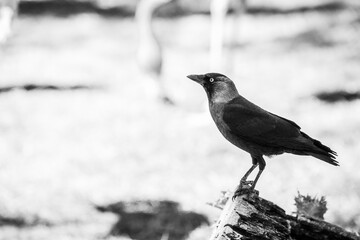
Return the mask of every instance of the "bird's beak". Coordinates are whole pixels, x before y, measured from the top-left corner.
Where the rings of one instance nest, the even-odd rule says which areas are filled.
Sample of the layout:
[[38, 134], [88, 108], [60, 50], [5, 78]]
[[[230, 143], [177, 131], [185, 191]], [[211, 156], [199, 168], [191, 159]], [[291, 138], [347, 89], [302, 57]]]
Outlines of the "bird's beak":
[[187, 77], [192, 80], [200, 84], [201, 85], [205, 84], [204, 83], [204, 75], [188, 75]]

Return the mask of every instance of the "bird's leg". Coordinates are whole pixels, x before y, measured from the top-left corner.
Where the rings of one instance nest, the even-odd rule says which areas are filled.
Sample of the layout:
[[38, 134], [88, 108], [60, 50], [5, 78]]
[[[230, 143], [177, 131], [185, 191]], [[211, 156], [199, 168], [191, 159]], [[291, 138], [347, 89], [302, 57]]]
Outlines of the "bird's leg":
[[260, 176], [265, 168], [266, 164], [266, 163], [262, 156], [258, 158], [259, 170], [258, 174], [256, 175], [255, 179], [250, 188], [252, 190], [254, 190], [257, 182], [260, 177]]
[[[254, 157], [252, 156], [253, 165], [252, 166], [245, 174], [242, 178], [239, 185], [236, 190], [234, 194], [233, 199], [240, 195], [252, 192], [255, 188], [257, 182], [266, 165], [265, 161], [262, 156], [258, 157]], [[259, 167], [259, 171], [257, 175], [256, 176], [254, 181], [247, 181], [247, 178], [251, 173], [258, 165]]]
[[252, 163], [253, 165], [251, 167], [245, 174], [242, 178], [240, 182], [240, 187], [243, 187], [245, 185], [250, 185], [248, 184], [252, 185], [253, 183], [253, 181], [247, 181], [248, 176], [251, 174], [253, 170], [257, 167], [259, 163], [257, 158], [253, 156], [251, 156], [252, 158]]
[[254, 183], [251, 181], [247, 181], [248, 176], [249, 176], [254, 169], [258, 166], [258, 163], [253, 163], [253, 164], [250, 169], [246, 172], [244, 176], [241, 178], [240, 183], [241, 186], [250, 184]]

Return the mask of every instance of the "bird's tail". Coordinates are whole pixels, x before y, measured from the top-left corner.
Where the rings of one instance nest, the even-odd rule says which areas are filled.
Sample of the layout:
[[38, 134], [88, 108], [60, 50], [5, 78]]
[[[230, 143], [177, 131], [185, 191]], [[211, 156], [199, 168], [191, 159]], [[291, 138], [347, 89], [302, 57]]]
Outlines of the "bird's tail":
[[328, 147], [324, 145], [319, 141], [310, 137], [306, 134], [302, 132], [301, 131], [301, 135], [305, 138], [306, 138], [308, 143], [310, 139], [311, 145], [312, 145], [310, 149], [307, 149], [306, 153], [319, 159], [333, 165], [338, 166], [339, 164], [337, 160], [336, 162], [337, 153]]

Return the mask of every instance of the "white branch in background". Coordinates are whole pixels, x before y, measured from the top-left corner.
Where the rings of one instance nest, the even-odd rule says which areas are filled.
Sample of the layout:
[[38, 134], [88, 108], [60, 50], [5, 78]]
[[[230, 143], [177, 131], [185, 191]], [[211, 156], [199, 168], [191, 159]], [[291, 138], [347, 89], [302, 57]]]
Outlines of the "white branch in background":
[[1, 6], [0, 11], [0, 44], [5, 43], [11, 33], [11, 27], [13, 18], [15, 14], [14, 15], [14, 11], [11, 7], [7, 6]]

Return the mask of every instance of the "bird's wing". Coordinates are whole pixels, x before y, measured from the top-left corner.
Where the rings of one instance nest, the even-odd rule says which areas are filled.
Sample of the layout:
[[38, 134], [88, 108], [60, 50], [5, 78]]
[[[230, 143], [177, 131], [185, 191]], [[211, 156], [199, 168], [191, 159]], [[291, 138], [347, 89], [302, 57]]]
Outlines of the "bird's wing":
[[225, 123], [229, 128], [232, 133], [249, 141], [263, 145], [272, 146], [283, 146], [288, 141], [298, 137], [300, 134], [300, 128], [296, 123], [266, 111], [259, 107], [244, 99], [235, 99], [224, 106], [223, 115], [223, 119]]

